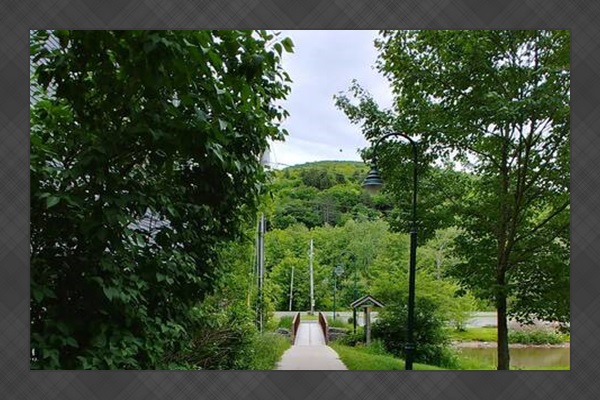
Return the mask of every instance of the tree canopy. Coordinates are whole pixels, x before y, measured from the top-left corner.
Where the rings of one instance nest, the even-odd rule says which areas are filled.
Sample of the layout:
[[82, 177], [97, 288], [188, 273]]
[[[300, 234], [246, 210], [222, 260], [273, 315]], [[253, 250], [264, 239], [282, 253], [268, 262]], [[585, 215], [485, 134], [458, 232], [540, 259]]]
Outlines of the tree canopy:
[[223, 267], [219, 249], [232, 240], [243, 238], [246, 227], [254, 220], [266, 177], [260, 160], [269, 140], [279, 140], [285, 133], [278, 124], [288, 113], [274, 102], [288, 96], [290, 79], [280, 66], [283, 51], [292, 51], [292, 42], [262, 31], [34, 31], [30, 36], [32, 71], [31, 144], [31, 317], [32, 368], [88, 368], [174, 368], [188, 366], [181, 355], [190, 350], [191, 336], [199, 320], [195, 307], [214, 290]]
[[[356, 83], [350, 88], [350, 95], [337, 96], [337, 104], [353, 122], [361, 124], [366, 139], [374, 140], [386, 132], [399, 131], [410, 135], [419, 142], [420, 159], [419, 174], [426, 176], [433, 163], [443, 163], [472, 173], [472, 178], [464, 182], [463, 195], [455, 208], [456, 224], [465, 231], [457, 240], [465, 261], [454, 269], [453, 273], [477, 292], [480, 297], [492, 299], [498, 311], [498, 369], [509, 369], [507, 318], [510, 314], [526, 321], [535, 317], [569, 321], [569, 167], [570, 35], [568, 31], [383, 31], [375, 44], [380, 53], [376, 68], [388, 78], [395, 97], [393, 109], [382, 110], [368, 93]], [[400, 155], [408, 161], [406, 145], [390, 143], [381, 148], [380, 162], [384, 177], [400, 173], [399, 182], [411, 166], [409, 161], [396, 165]], [[443, 195], [454, 182], [440, 182], [439, 194]], [[400, 197], [400, 188], [392, 189]]]

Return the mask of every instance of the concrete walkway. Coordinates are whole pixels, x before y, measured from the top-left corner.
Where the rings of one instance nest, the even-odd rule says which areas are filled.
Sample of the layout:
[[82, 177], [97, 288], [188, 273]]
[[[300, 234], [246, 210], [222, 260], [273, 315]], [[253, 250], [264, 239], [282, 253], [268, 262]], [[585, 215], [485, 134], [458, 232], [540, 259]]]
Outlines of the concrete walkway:
[[325, 339], [320, 326], [317, 321], [306, 321], [300, 323], [294, 345], [284, 353], [276, 368], [278, 370], [347, 370], [346, 366], [341, 361], [337, 353], [325, 344]]

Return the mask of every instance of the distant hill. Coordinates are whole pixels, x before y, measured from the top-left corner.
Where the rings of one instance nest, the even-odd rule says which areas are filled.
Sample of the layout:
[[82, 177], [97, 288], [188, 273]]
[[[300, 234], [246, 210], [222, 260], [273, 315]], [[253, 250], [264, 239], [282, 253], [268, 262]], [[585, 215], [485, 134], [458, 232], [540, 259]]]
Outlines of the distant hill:
[[284, 229], [293, 224], [301, 223], [310, 228], [318, 226], [329, 225], [335, 226], [345, 223], [348, 219], [363, 220], [373, 220], [379, 218], [387, 211], [391, 209], [390, 201], [384, 195], [370, 196], [361, 189], [361, 184], [368, 172], [368, 166], [362, 162], [350, 161], [320, 161], [291, 166], [275, 172], [271, 189], [274, 196], [274, 203], [273, 212], [270, 220], [272, 229]]

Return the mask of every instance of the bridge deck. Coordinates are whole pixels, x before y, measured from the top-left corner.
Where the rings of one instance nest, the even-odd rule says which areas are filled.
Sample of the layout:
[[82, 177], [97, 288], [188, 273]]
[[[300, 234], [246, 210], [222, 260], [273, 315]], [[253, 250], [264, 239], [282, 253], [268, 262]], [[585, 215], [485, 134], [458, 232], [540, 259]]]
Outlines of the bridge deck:
[[300, 323], [294, 345], [284, 353], [276, 369], [281, 370], [347, 370], [346, 366], [341, 361], [337, 353], [325, 344], [325, 339], [320, 326], [317, 321], [306, 321]]

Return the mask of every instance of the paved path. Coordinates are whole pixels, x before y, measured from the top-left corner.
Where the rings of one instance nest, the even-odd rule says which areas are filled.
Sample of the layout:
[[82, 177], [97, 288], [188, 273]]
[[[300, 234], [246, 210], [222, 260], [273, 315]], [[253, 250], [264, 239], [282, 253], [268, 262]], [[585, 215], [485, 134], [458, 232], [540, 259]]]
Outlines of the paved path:
[[320, 326], [317, 321], [306, 321], [300, 323], [294, 345], [283, 354], [282, 358], [279, 362], [276, 369], [281, 370], [347, 370], [346, 366], [341, 361], [337, 353], [325, 344], [325, 339]]

